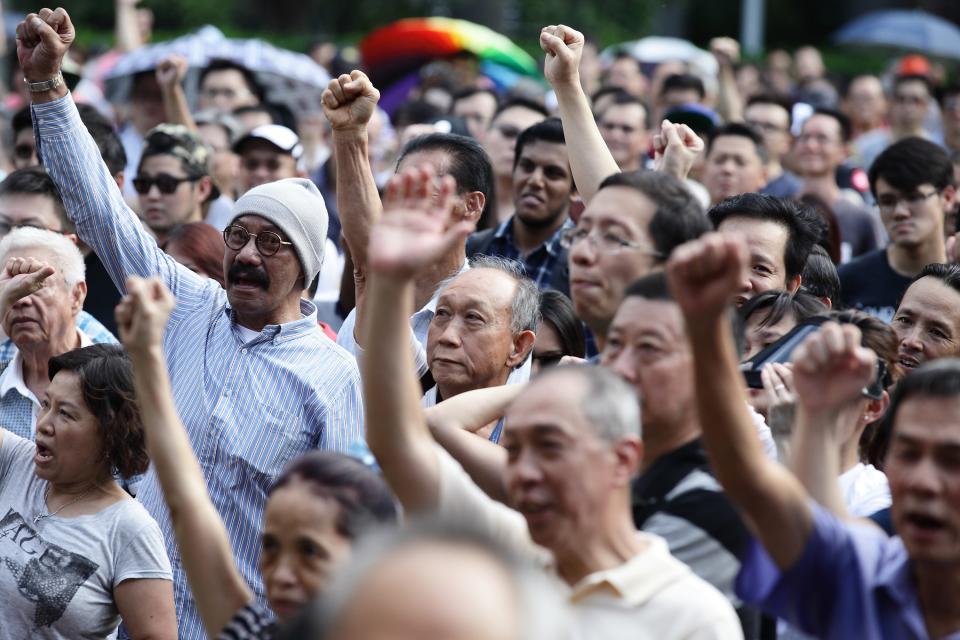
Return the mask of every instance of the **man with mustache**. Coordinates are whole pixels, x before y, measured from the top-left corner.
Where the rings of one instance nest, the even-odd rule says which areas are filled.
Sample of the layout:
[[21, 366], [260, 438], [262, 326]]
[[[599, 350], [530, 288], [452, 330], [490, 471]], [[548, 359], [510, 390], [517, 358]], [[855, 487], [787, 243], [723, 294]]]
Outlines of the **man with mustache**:
[[912, 281], [927, 264], [947, 262], [943, 223], [944, 217], [954, 206], [956, 191], [953, 182], [953, 168], [947, 153], [937, 144], [918, 137], [910, 137], [893, 144], [876, 159], [868, 173], [870, 185], [878, 206], [881, 218], [890, 239], [888, 246], [864, 254], [839, 268], [843, 299], [848, 306], [863, 310], [890, 322], [898, 301]]
[[569, 279], [567, 265], [567, 253], [562, 246], [562, 232], [573, 225], [569, 222], [569, 211], [575, 188], [568, 158], [563, 128], [559, 119], [550, 118], [523, 130], [517, 139], [513, 164], [513, 176], [514, 214], [495, 228], [475, 233], [467, 242], [467, 255], [492, 255], [519, 261], [524, 265], [527, 276], [534, 280], [539, 287], [556, 289], [569, 294]]
[[[66, 11], [45, 9], [30, 15], [17, 27], [18, 57], [31, 92], [38, 153], [58, 187], [80, 238], [95, 250], [118, 288], [124, 291], [128, 276], [159, 276], [178, 299], [162, 343], [179, 412], [194, 444], [213, 503], [227, 525], [240, 573], [263, 602], [264, 591], [257, 567], [258, 536], [269, 485], [289, 460], [313, 448], [344, 450], [363, 435], [359, 377], [355, 361], [322, 334], [316, 319], [316, 306], [300, 297], [320, 270], [328, 218], [322, 197], [309, 180], [294, 178], [260, 185], [245, 193], [234, 205], [234, 218], [224, 231], [226, 291], [210, 279], [200, 277], [162, 252], [127, 205], [83, 124], [61, 79], [60, 64], [76, 33]], [[148, 474], [137, 496], [163, 529], [174, 573], [174, 586], [181, 639], [200, 639], [205, 635], [179, 560], [161, 490], [152, 474]]]

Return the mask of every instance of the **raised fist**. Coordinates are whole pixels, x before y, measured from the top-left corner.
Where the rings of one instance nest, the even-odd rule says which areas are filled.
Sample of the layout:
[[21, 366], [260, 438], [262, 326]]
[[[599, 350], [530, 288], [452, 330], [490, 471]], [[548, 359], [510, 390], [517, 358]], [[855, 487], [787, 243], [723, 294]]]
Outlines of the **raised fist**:
[[64, 9], [58, 8], [54, 11], [44, 8], [38, 13], [31, 13], [17, 26], [16, 35], [18, 59], [25, 78], [30, 82], [40, 82], [52, 79], [61, 68], [63, 58], [75, 38], [75, 31], [69, 16]]
[[704, 151], [705, 143], [690, 127], [684, 124], [675, 124], [665, 119], [661, 125], [661, 130], [654, 136], [653, 143], [655, 154], [655, 166], [656, 170], [672, 175], [680, 180], [685, 180], [697, 157]]
[[168, 90], [182, 83], [186, 75], [188, 68], [188, 62], [185, 58], [176, 55], [172, 55], [161, 61], [156, 70], [156, 79], [162, 90]]
[[540, 44], [546, 54], [544, 68], [544, 74], [546, 78], [555, 88], [559, 85], [579, 84], [579, 66], [584, 44], [584, 38], [583, 34], [565, 25], [551, 25], [541, 29]]
[[666, 266], [666, 272], [672, 293], [683, 312], [689, 326], [694, 324], [712, 322], [724, 313], [747, 278], [749, 251], [741, 238], [720, 233], [710, 233], [697, 240], [691, 241], [675, 249]]
[[16, 301], [38, 291], [45, 286], [45, 281], [56, 272], [54, 268], [47, 263], [31, 258], [9, 258], [0, 276], [0, 316], [5, 316]]
[[793, 355], [794, 386], [799, 404], [810, 412], [837, 411], [850, 404], [860, 402], [864, 388], [870, 385], [876, 375], [877, 357], [873, 351], [861, 345], [861, 331], [854, 325], [828, 322], [798, 346]]
[[344, 74], [330, 81], [322, 96], [322, 101], [324, 112], [334, 130], [358, 130], [366, 127], [372, 116], [380, 97], [379, 92], [364, 73], [358, 70], [354, 70], [349, 75]]

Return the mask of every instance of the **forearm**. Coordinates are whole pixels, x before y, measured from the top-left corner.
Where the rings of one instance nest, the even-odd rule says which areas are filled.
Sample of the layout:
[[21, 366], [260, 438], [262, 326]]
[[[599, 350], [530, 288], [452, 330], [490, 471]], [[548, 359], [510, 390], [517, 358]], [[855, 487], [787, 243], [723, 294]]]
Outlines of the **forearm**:
[[145, 277], [159, 275], [178, 298], [177, 264], [158, 248], [154, 239], [144, 229], [136, 214], [127, 206], [117, 185], [103, 161], [98, 148], [81, 121], [75, 106], [64, 90], [60, 100], [54, 102], [44, 99], [57, 93], [55, 91], [33, 96], [32, 116], [38, 154], [61, 194], [68, 216], [75, 225], [79, 236], [99, 257], [119, 290], [125, 293], [125, 281], [130, 274]]
[[718, 76], [718, 89], [717, 112], [725, 122], [742, 122], [744, 118], [744, 107], [742, 98], [736, 85], [736, 80], [733, 68], [728, 66], [721, 66]]
[[343, 236], [350, 249], [355, 271], [366, 272], [367, 250], [371, 229], [382, 213], [382, 204], [369, 160], [367, 132], [365, 128], [347, 131], [333, 130], [333, 159], [336, 163], [336, 182], [337, 204], [341, 221]]
[[130, 352], [134, 370], [135, 389], [145, 428], [148, 452], [168, 507], [184, 568], [196, 598], [198, 609], [208, 631], [219, 632], [237, 610], [254, 597], [234, 564], [228, 533], [209, 496], [205, 480], [186, 431], [177, 412], [162, 350], [157, 346], [148, 352]]
[[505, 504], [506, 498], [503, 483], [503, 476], [507, 459], [506, 451], [500, 446], [484, 438], [458, 427], [431, 424], [431, 431], [435, 439], [463, 468], [475, 483], [490, 497]]
[[166, 122], [183, 125], [191, 130], [196, 131], [196, 125], [191, 114], [185, 93], [181, 85], [178, 83], [168, 89], [162, 90], [163, 100]]
[[409, 318], [413, 311], [413, 284], [411, 280], [371, 274], [365, 294], [368, 311], [360, 331], [367, 354], [361, 361], [367, 442], [376, 457], [387, 480], [407, 511], [430, 511], [437, 505], [439, 498], [439, 472], [434, 442], [429, 432], [420, 402], [421, 391], [409, 342]]
[[602, 137], [595, 121], [589, 101], [578, 81], [554, 87], [557, 97], [571, 169], [578, 190], [585, 203], [590, 201], [604, 179], [620, 170]]
[[839, 517], [844, 518], [849, 517], [839, 486], [838, 479], [842, 472], [841, 465], [841, 442], [836, 436], [848, 418], [840, 411], [810, 413], [801, 404], [797, 410], [796, 424], [791, 444], [791, 470], [813, 499]]
[[435, 432], [439, 429], [457, 429], [475, 432], [493, 421], [502, 417], [508, 405], [522, 393], [525, 388], [524, 384], [513, 384], [469, 391], [455, 396], [427, 409], [425, 413], [428, 426]]
[[144, 44], [141, 37], [137, 22], [137, 8], [134, 2], [127, 0], [118, 0], [116, 3], [116, 19], [115, 26], [116, 48], [120, 51], [125, 53], [131, 51], [140, 47]]
[[747, 524], [760, 539], [780, 568], [792, 566], [804, 548], [812, 526], [812, 515], [803, 489], [794, 477], [765, 456], [746, 407], [746, 400], [736, 359], [729, 319], [724, 315], [712, 323], [701, 323], [688, 329], [693, 347], [697, 406], [705, 445], [708, 452], [713, 470], [728, 496], [744, 512]]

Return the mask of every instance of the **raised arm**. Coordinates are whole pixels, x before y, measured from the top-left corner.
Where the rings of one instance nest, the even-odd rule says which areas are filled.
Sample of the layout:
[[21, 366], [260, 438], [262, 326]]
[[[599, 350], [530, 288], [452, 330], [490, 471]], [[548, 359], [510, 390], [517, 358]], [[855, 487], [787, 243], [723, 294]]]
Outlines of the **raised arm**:
[[728, 37], [718, 37], [710, 41], [710, 49], [718, 63], [718, 81], [717, 112], [725, 122], [742, 122], [744, 118], [744, 102], [736, 83], [736, 76], [735, 65], [740, 61], [740, 47], [737, 41]]
[[380, 94], [363, 72], [355, 70], [331, 80], [322, 97], [324, 112], [331, 125], [333, 137], [333, 158], [336, 164], [336, 183], [337, 205], [341, 221], [343, 238], [349, 249], [353, 261], [357, 319], [354, 339], [362, 345], [359, 337], [364, 309], [363, 300], [366, 283], [368, 257], [367, 252], [372, 227], [381, 216], [382, 206], [369, 158], [367, 126], [375, 110]]
[[369, 280], [366, 294], [368, 310], [360, 330], [366, 354], [361, 360], [368, 445], [376, 457], [387, 481], [408, 512], [432, 511], [439, 503], [439, 465], [435, 441], [430, 434], [421, 404], [421, 391], [410, 347], [409, 317], [413, 313], [414, 279], [471, 231], [473, 224], [454, 222], [452, 200], [455, 185], [449, 175], [440, 180], [439, 196], [433, 200], [436, 179], [431, 169], [424, 168], [393, 177], [387, 187], [384, 216], [371, 230], [369, 246]]
[[501, 502], [506, 501], [503, 486], [503, 474], [506, 464], [506, 452], [502, 447], [473, 433], [491, 422], [502, 418], [509, 404], [523, 392], [525, 385], [515, 384], [476, 390], [459, 394], [425, 410], [426, 420], [433, 437], [453, 458], [457, 460], [478, 486], [489, 496]]
[[[124, 291], [126, 279], [131, 275], [146, 277], [158, 275], [174, 293], [184, 309], [189, 308], [189, 301], [202, 291], [213, 291], [217, 286], [177, 263], [158, 248], [154, 238], [147, 232], [134, 212], [127, 206], [117, 185], [102, 159], [97, 146], [83, 124], [65, 86], [61, 84], [55, 88], [31, 93], [33, 122], [39, 156], [58, 188], [68, 215], [75, 225], [80, 238], [95, 251], [120, 291]], [[17, 53], [24, 75], [29, 82], [38, 83], [55, 78], [75, 34], [70, 18], [63, 9], [42, 9], [39, 14], [30, 14], [17, 26]]]
[[160, 87], [163, 101], [166, 122], [184, 125], [192, 130], [196, 131], [196, 125], [191, 114], [184, 89], [182, 84], [188, 69], [188, 62], [184, 57], [172, 55], [162, 61], [158, 66], [156, 72], [157, 81]]
[[572, 172], [579, 192], [585, 202], [589, 202], [604, 179], [620, 170], [602, 137], [593, 115], [589, 99], [584, 92], [579, 79], [579, 65], [585, 38], [581, 33], [565, 25], [543, 27], [540, 36], [540, 44], [546, 54], [544, 72], [556, 95]]
[[840, 517], [849, 517], [837, 480], [842, 472], [841, 448], [855, 430], [863, 408], [863, 389], [869, 385], [876, 370], [876, 355], [869, 349], [861, 346], [861, 336], [858, 327], [848, 324], [827, 323], [798, 347], [792, 359], [794, 363], [794, 383], [797, 395], [797, 415], [791, 447], [791, 468], [813, 499]]
[[143, 39], [139, 28], [137, 16], [139, 0], [116, 0], [115, 8], [116, 12], [115, 19], [115, 28], [116, 48], [123, 53], [132, 51], [144, 45]]
[[236, 568], [227, 531], [207, 492], [207, 486], [185, 429], [176, 410], [162, 348], [163, 333], [174, 304], [174, 298], [159, 279], [144, 280], [134, 277], [127, 284], [128, 294], [116, 308], [121, 340], [133, 362], [135, 389], [147, 437], [148, 452], [167, 504], [181, 557], [200, 615], [209, 636], [214, 639], [238, 610], [251, 601], [253, 594]]
[[697, 408], [700, 415], [704, 441], [714, 472], [730, 498], [746, 516], [746, 522], [779, 567], [788, 568], [800, 557], [812, 529], [812, 514], [808, 495], [795, 477], [765, 455], [746, 407], [746, 394], [737, 361], [728, 307], [748, 269], [748, 251], [741, 239], [714, 233], [678, 248], [668, 262], [667, 272], [672, 292], [684, 314], [687, 333], [693, 350]]

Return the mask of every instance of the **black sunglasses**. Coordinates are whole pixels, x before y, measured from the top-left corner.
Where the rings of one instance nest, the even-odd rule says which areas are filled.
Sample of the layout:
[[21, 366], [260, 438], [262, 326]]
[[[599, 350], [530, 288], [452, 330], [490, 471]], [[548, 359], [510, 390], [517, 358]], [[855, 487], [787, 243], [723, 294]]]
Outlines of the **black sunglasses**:
[[181, 183], [186, 182], [194, 182], [200, 179], [200, 177], [190, 177], [178, 178], [165, 174], [158, 174], [157, 176], [151, 177], [135, 177], [132, 182], [137, 193], [143, 195], [148, 193], [154, 184], [157, 186], [161, 194], [168, 195], [174, 193]]

